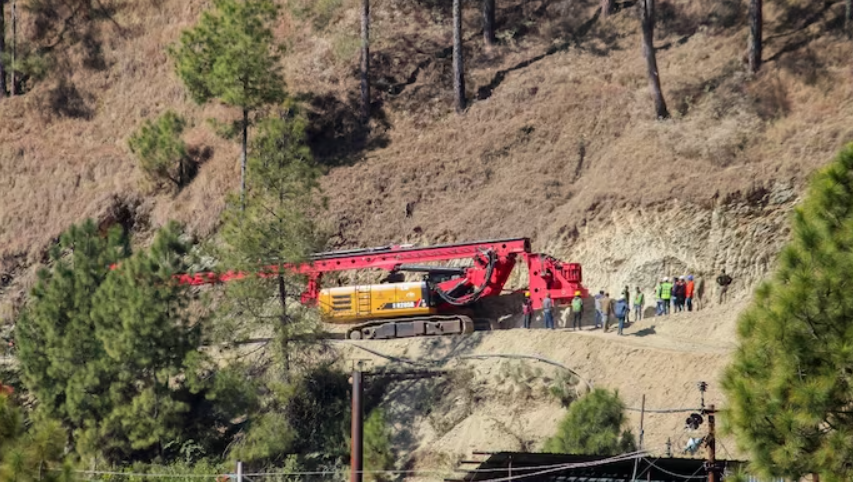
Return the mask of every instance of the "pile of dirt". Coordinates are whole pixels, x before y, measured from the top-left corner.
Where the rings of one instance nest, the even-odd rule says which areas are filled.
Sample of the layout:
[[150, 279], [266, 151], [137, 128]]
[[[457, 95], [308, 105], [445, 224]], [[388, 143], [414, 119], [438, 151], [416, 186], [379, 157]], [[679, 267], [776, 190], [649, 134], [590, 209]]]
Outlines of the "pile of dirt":
[[[435, 469], [452, 470], [461, 459], [470, 459], [475, 451], [533, 451], [541, 449], [545, 440], [552, 435], [566, 411], [549, 387], [563, 383], [566, 372], [578, 378], [576, 387], [581, 395], [590, 386], [616, 389], [628, 407], [630, 428], [638, 435], [642, 397], [646, 396], [644, 446], [655, 454], [664, 454], [669, 440], [674, 454], [681, 454], [687, 439], [700, 434], [683, 429], [687, 413], [652, 413], [656, 410], [700, 407], [699, 380], [709, 383], [705, 404], [726, 405], [718, 380], [734, 346], [735, 319], [746, 304], [739, 302], [695, 312], [646, 319], [627, 328], [623, 337], [588, 329], [577, 332], [567, 330], [521, 329], [480, 332], [466, 336], [383, 341], [344, 342], [336, 345], [346, 359], [370, 359], [372, 369], [450, 369], [449, 380], [392, 382], [382, 404], [392, 422], [400, 467], [422, 470]], [[720, 437], [718, 452], [724, 458], [740, 458], [732, 438]]]

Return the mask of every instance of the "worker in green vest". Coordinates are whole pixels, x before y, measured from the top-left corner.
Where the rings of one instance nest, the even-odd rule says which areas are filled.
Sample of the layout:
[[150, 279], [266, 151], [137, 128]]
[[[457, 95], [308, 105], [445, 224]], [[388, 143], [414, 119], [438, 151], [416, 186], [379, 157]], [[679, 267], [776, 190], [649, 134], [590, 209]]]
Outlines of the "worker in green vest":
[[644, 305], [644, 295], [641, 291], [638, 285], [634, 298], [634, 302], [633, 306], [635, 314], [635, 319], [637, 323], [642, 320]]
[[661, 286], [661, 299], [663, 300], [664, 310], [664, 314], [666, 315], [670, 314], [670, 301], [672, 298], [673, 285], [668, 277], [664, 277]]
[[573, 320], [572, 323], [572, 329], [575, 330], [575, 329], [580, 330], [581, 326], [581, 322], [583, 313], [583, 300], [581, 297], [581, 291], [576, 291], [571, 303]]

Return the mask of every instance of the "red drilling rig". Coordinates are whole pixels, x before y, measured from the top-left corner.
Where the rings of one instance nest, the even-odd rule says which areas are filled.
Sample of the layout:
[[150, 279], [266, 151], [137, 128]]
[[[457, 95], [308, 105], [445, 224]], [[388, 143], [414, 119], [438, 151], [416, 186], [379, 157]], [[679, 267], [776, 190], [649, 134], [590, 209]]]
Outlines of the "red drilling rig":
[[[319, 307], [325, 322], [356, 325], [348, 330], [349, 339], [385, 339], [429, 335], [472, 333], [480, 301], [505, 295], [504, 287], [519, 260], [528, 268], [528, 289], [534, 309], [539, 309], [547, 293], [556, 304], [565, 304], [578, 293], [585, 298], [589, 292], [582, 286], [582, 270], [580, 264], [563, 262], [545, 254], [532, 253], [528, 237], [421, 247], [399, 245], [318, 253], [305, 263], [285, 265], [281, 268], [307, 276], [307, 285], [301, 296], [302, 304]], [[379, 284], [320, 288], [324, 274], [363, 269], [381, 269], [388, 273]], [[247, 274], [238, 272], [206, 273], [178, 275], [179, 283], [194, 285], [210, 284], [244, 278]], [[473, 264], [465, 267], [438, 266], [433, 263], [470, 258]], [[259, 276], [276, 276], [279, 266], [271, 266], [264, 269]], [[421, 281], [405, 281], [404, 273], [422, 273]]]

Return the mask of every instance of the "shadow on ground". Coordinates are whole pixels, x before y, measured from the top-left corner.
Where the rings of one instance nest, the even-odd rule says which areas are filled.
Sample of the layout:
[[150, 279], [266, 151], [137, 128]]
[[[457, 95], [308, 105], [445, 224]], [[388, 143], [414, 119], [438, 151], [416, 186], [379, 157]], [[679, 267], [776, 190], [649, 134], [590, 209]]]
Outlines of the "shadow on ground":
[[304, 94], [299, 97], [309, 108], [308, 116], [309, 124], [307, 131], [308, 143], [316, 160], [327, 167], [334, 167], [354, 164], [370, 150], [387, 147], [390, 141], [387, 132], [391, 127], [380, 100], [371, 104], [371, 120], [370, 127], [366, 128], [361, 121], [360, 115], [361, 109], [360, 99], [353, 93], [343, 100], [332, 94], [318, 95]]

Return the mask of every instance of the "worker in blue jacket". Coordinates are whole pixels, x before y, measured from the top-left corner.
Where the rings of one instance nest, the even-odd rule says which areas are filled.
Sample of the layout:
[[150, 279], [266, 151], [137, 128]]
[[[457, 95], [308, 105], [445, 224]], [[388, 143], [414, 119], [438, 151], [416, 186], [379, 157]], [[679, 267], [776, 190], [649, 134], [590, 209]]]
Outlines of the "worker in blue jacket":
[[617, 334], [621, 337], [623, 334], [623, 330], [626, 318], [629, 312], [629, 304], [627, 299], [623, 296], [621, 296], [614, 306], [614, 313], [618, 321], [618, 329]]

